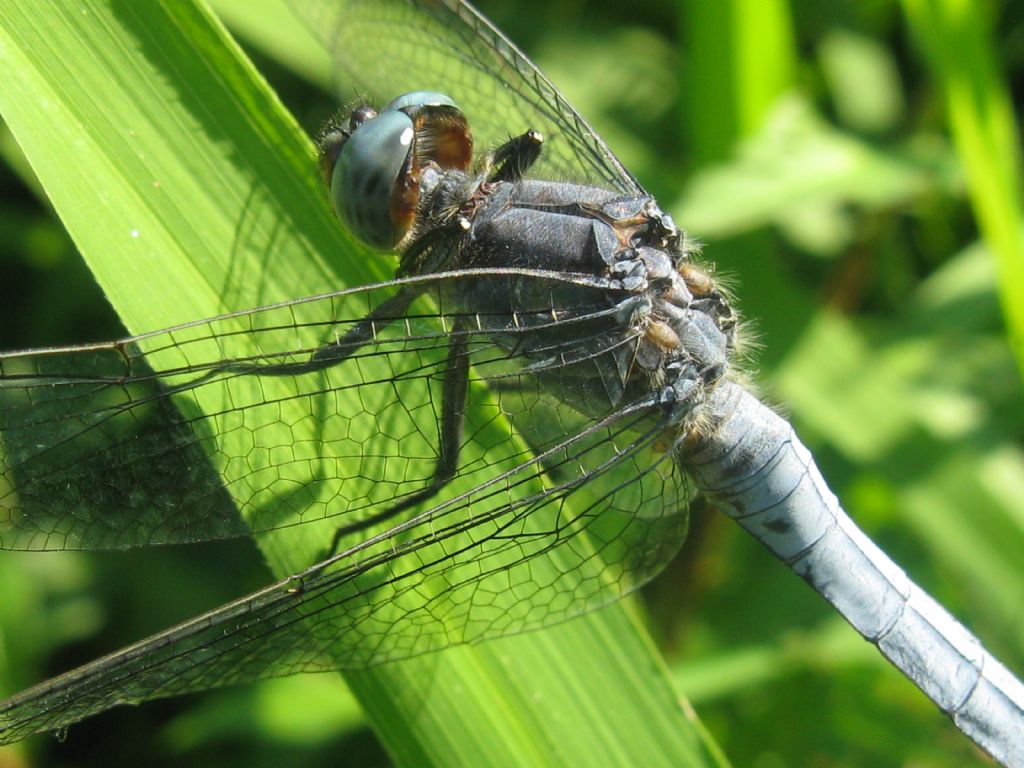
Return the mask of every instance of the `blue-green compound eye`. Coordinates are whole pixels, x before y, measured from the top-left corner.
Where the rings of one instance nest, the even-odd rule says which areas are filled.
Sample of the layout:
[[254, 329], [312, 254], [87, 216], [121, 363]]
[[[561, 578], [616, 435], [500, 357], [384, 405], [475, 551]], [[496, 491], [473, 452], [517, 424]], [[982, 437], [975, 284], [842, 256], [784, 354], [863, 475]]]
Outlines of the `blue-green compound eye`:
[[392, 193], [404, 169], [415, 138], [413, 121], [403, 111], [385, 111], [362, 124], [345, 142], [339, 154], [331, 179], [331, 196], [336, 213], [352, 234], [369, 245], [384, 250], [392, 249], [405, 232], [396, 232], [396, 226], [392, 219], [391, 204]]
[[[334, 125], [321, 137], [320, 156], [321, 169], [331, 190], [332, 203], [339, 218], [352, 234], [367, 244], [383, 250], [393, 249], [414, 225], [419, 195], [419, 171], [429, 161], [444, 169], [466, 169], [472, 160], [472, 139], [468, 124], [451, 98], [438, 92], [420, 91], [403, 95], [393, 100], [378, 113], [368, 106], [359, 106], [352, 112], [347, 126]], [[417, 146], [417, 136], [426, 139], [421, 147]]]
[[402, 95], [389, 102], [380, 112], [401, 110], [409, 107], [432, 106], [444, 106], [457, 107], [456, 103], [448, 96], [439, 92], [423, 91], [418, 91]]

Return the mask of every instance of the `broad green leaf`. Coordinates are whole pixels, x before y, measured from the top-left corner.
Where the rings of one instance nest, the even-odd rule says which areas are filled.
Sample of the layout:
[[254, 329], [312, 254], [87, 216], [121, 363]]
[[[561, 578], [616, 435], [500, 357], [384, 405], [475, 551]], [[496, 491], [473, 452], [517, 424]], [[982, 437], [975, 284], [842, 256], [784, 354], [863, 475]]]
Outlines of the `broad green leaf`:
[[812, 252], [833, 254], [848, 246], [856, 236], [856, 208], [881, 209], [904, 205], [940, 190], [955, 189], [958, 183], [949, 152], [940, 145], [879, 148], [827, 124], [802, 98], [781, 99], [760, 130], [740, 144], [731, 161], [697, 172], [676, 206], [677, 214], [699, 236], [717, 239], [759, 227], [777, 225], [798, 245]]
[[698, 2], [682, 2], [680, 35], [687, 43], [693, 64], [684, 71], [685, 83], [682, 131], [691, 138], [688, 148], [696, 168], [726, 158], [735, 142], [753, 135], [760, 129], [779, 98], [793, 87], [796, 65], [791, 13], [787, 3], [772, 1], [731, 0], [717, 4]]
[[1024, 240], [1022, 236], [1022, 203], [1020, 125], [1015, 117], [1010, 92], [998, 64], [999, 58], [984, 10], [965, 0], [905, 0], [902, 4], [910, 26], [945, 97], [949, 128], [967, 179], [972, 206], [981, 231], [997, 264], [1000, 296], [1010, 342], [1020, 370], [1024, 375]]
[[[182, 3], [95, 2], [52, 5], [45, 12], [12, 4], [0, 6], [0, 68], [5, 82], [0, 110], [98, 281], [130, 330], [143, 331], [227, 311], [364, 283], [387, 276], [389, 264], [367, 260], [336, 227], [319, 189], [311, 145], [221, 27], [204, 9]], [[679, 703], [656, 654], [622, 604], [545, 631], [345, 674], [374, 727], [396, 761], [403, 764], [623, 764], [701, 764], [704, 741]], [[310, 563], [322, 549], [331, 527], [308, 525], [268, 535], [259, 542], [275, 575], [284, 576]], [[232, 386], [195, 405], [216, 410], [219, 398], [246, 396], [245, 388]], [[234, 467], [218, 465], [230, 484]], [[270, 393], [285, 382], [264, 383]]]

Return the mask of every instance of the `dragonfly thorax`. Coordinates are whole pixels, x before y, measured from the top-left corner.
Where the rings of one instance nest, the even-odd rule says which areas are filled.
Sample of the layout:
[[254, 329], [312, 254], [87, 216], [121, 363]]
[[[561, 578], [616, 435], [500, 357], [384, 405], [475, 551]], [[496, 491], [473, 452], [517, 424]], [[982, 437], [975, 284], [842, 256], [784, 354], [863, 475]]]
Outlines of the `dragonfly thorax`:
[[401, 255], [400, 277], [464, 271], [473, 274], [442, 284], [445, 311], [456, 311], [452, 322], [474, 328], [508, 350], [531, 361], [529, 371], [547, 391], [591, 416], [664, 390], [663, 401], [687, 409], [726, 371], [734, 343], [735, 316], [711, 279], [694, 264], [682, 233], [649, 195], [624, 195], [596, 186], [522, 178], [540, 154], [542, 135], [531, 129], [501, 146], [471, 169], [472, 142], [468, 122], [449, 97], [431, 92], [419, 92], [396, 98], [378, 113], [362, 105], [353, 111], [346, 128], [336, 128], [321, 140], [321, 159], [338, 216], [354, 235], [377, 248], [392, 248]]
[[[710, 278], [693, 261], [684, 237], [650, 196], [624, 197], [599, 187], [535, 180], [484, 182], [471, 180], [472, 191], [467, 197], [466, 174], [448, 171], [425, 199], [437, 228], [427, 228], [404, 255], [402, 267], [413, 273], [473, 271], [473, 275], [452, 283], [444, 298], [447, 307], [458, 307], [466, 323], [487, 332], [506, 349], [534, 360], [532, 370], [544, 389], [593, 417], [664, 388], [666, 401], [686, 400], [685, 409], [726, 372], [734, 345], [735, 315]], [[449, 222], [462, 218], [465, 228], [455, 229]]]

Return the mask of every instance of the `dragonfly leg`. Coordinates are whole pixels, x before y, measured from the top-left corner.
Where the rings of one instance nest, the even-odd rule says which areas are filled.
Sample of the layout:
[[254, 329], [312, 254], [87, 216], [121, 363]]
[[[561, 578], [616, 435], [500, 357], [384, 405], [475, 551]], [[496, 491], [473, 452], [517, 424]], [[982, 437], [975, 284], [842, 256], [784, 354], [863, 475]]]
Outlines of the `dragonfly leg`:
[[382, 303], [367, 316], [349, 329], [341, 338], [318, 349], [307, 360], [296, 362], [263, 364], [230, 362], [207, 374], [204, 379], [224, 372], [249, 374], [260, 376], [294, 376], [328, 369], [343, 362], [374, 338], [379, 329], [404, 316], [408, 307], [422, 292], [422, 287], [405, 288]]
[[318, 349], [306, 364], [311, 371], [330, 367], [343, 361], [375, 337], [378, 327], [385, 326], [397, 319], [404, 317], [409, 306], [423, 291], [419, 288], [404, 288], [382, 303], [367, 316], [348, 331], [338, 340]]
[[494, 152], [492, 159], [494, 170], [489, 180], [493, 182], [502, 181], [517, 182], [521, 180], [525, 174], [540, 156], [543, 140], [542, 133], [531, 129], [520, 135], [511, 139], [503, 144]]
[[451, 252], [447, 246], [453, 239], [465, 234], [471, 227], [468, 217], [460, 214], [445, 224], [421, 236], [410, 244], [401, 254], [399, 267], [396, 273], [397, 278], [412, 275], [428, 274], [445, 269]]
[[441, 491], [454, 477], [458, 468], [458, 459], [462, 441], [469, 376], [469, 356], [467, 339], [457, 324], [449, 345], [446, 365], [442, 383], [442, 411], [440, 428], [438, 457], [433, 476], [429, 484], [420, 490], [404, 498], [383, 511], [358, 522], [341, 526], [336, 530], [329, 547], [319, 559], [324, 560], [338, 552], [340, 543], [347, 537], [383, 523], [392, 518], [429, 500]]

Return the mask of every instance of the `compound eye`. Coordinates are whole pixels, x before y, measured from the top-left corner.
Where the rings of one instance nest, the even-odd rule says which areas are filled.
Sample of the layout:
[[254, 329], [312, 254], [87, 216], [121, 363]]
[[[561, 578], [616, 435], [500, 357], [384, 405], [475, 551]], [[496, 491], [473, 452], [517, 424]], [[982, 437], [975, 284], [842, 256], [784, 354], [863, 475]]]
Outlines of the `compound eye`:
[[456, 103], [448, 96], [439, 92], [423, 91], [416, 91], [399, 96], [387, 104], [381, 111], [404, 111], [408, 108], [446, 106], [458, 109]]
[[352, 234], [367, 244], [382, 250], [392, 249], [408, 230], [408, 222], [394, 222], [391, 202], [394, 190], [407, 172], [415, 137], [415, 128], [409, 116], [399, 111], [387, 111], [363, 122], [346, 138], [325, 137], [321, 151], [322, 162], [329, 163], [332, 151], [336, 158], [329, 180], [332, 203], [339, 218]]
[[368, 106], [359, 106], [351, 113], [347, 125], [335, 122], [320, 138], [320, 167], [337, 215], [352, 234], [370, 246], [384, 250], [395, 248], [414, 227], [421, 193], [421, 174], [428, 164], [442, 171], [467, 171], [472, 159], [472, 136], [465, 117], [449, 97], [435, 92], [421, 91], [399, 96], [378, 113]]
[[471, 164], [473, 147], [472, 133], [465, 117], [453, 100], [445, 94], [429, 91], [418, 91], [402, 95], [387, 104], [381, 112], [396, 111], [404, 112], [413, 120], [416, 130], [416, 161], [419, 167], [429, 161], [444, 169], [467, 170]]

